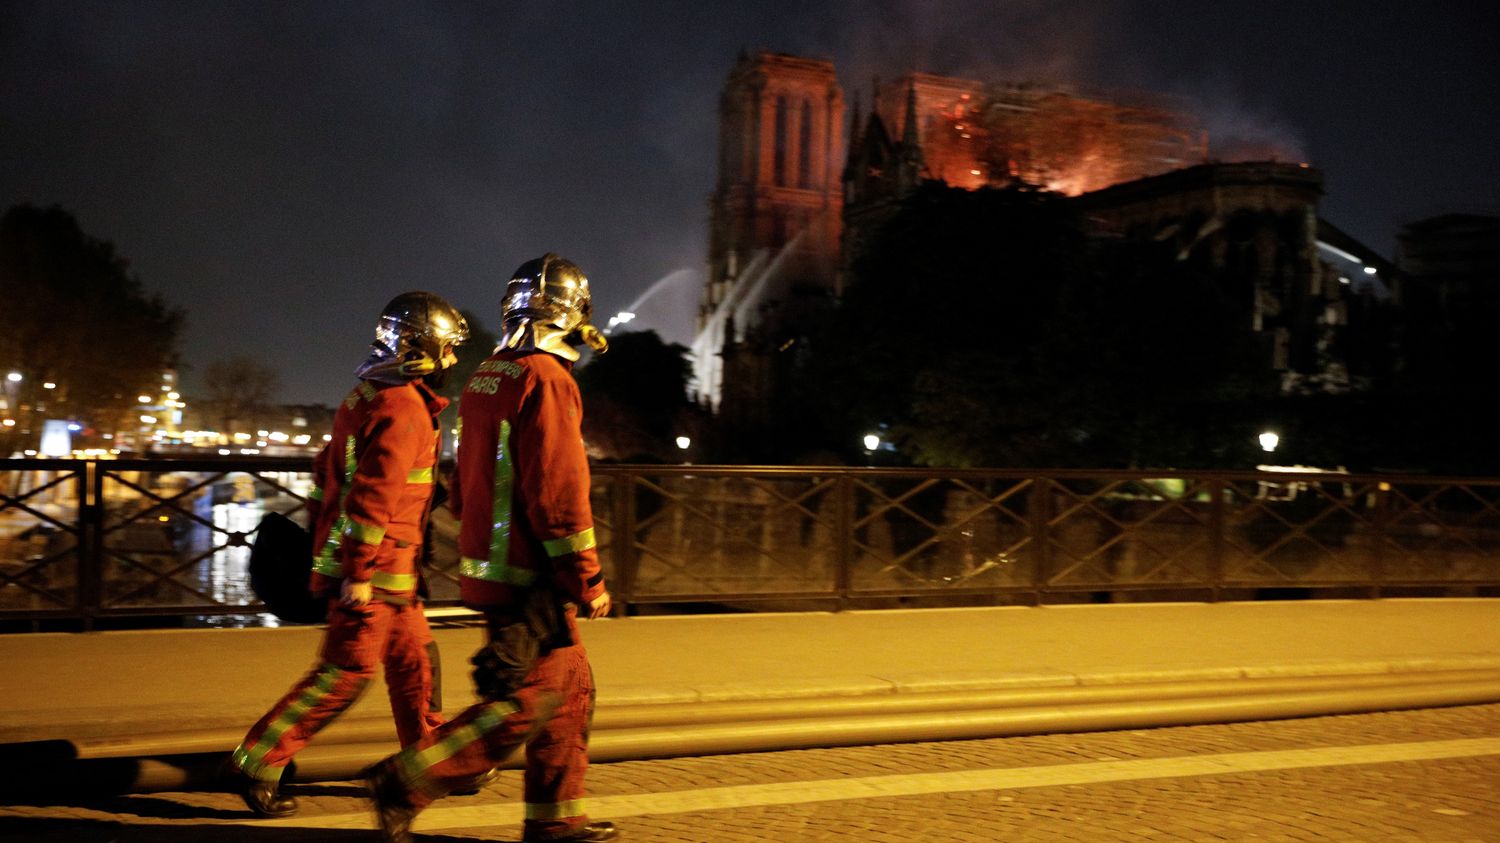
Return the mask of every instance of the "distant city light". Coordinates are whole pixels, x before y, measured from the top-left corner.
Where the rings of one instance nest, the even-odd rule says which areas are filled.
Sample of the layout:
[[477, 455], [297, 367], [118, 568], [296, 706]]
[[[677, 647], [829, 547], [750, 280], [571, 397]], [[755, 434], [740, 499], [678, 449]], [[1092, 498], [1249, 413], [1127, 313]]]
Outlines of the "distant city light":
[[7, 380], [11, 382], [19, 382], [23, 380], [21, 373], [13, 371], [7, 374]]
[[139, 395], [137, 399], [139, 403], [146, 404], [151, 403], [152, 399], [149, 395]]
[[691, 445], [691, 439], [687, 436], [678, 436], [675, 440], [676, 446], [681, 450], [687, 450]]
[[866, 450], [870, 451], [874, 451], [880, 447], [881, 439], [877, 434], [866, 434], [863, 438], [863, 443]]
[[168, 393], [168, 398], [174, 400], [179, 400], [181, 396], [178, 392], [174, 391]]
[[66, 428], [71, 432], [77, 432], [82, 430], [82, 426], [77, 423], [70, 423]]
[[1364, 269], [1365, 274], [1370, 275], [1376, 275], [1378, 270], [1374, 267], [1370, 266], [1365, 266]]
[[1278, 434], [1271, 431], [1267, 431], [1261, 433], [1258, 437], [1258, 441], [1262, 449], [1267, 452], [1272, 452], [1277, 448], [1280, 439]]
[[55, 389], [57, 385], [52, 382], [46, 382], [42, 385], [44, 389], [51, 390]]
[[0, 421], [0, 425], [7, 427], [13, 427], [16, 423], [15, 419], [7, 418], [2, 421]]
[[157, 422], [157, 418], [155, 416], [147, 415], [141, 415], [139, 418], [142, 423], [147, 424], [154, 424]]

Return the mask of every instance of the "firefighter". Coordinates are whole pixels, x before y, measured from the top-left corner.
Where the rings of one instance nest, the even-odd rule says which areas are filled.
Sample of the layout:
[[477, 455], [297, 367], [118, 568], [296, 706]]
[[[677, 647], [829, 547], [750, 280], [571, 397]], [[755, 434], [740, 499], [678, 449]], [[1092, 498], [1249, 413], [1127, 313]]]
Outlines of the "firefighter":
[[619, 836], [612, 823], [590, 821], [583, 804], [588, 734], [594, 707], [594, 680], [576, 621], [579, 612], [592, 619], [607, 616], [612, 603], [598, 561], [589, 499], [590, 475], [581, 435], [581, 399], [571, 371], [584, 343], [602, 353], [606, 340], [590, 323], [591, 303], [588, 281], [578, 266], [551, 253], [522, 265], [508, 283], [502, 306], [503, 333], [495, 353], [475, 369], [460, 399], [460, 433], [450, 506], [460, 519], [461, 591], [465, 604], [486, 614], [487, 644], [474, 656], [474, 681], [482, 700], [436, 731], [366, 771], [384, 839], [406, 843], [416, 813], [466, 780], [494, 766], [525, 744], [523, 840], [605, 841]]
[[296, 812], [296, 800], [278, 793], [278, 784], [288, 762], [313, 736], [355, 702], [382, 664], [397, 732], [403, 745], [419, 740], [442, 723], [440, 694], [433, 677], [438, 655], [420, 603], [418, 560], [431, 501], [441, 437], [438, 418], [448, 401], [435, 393], [456, 361], [455, 349], [468, 338], [467, 322], [453, 306], [435, 294], [418, 291], [396, 296], [380, 314], [370, 354], [355, 371], [360, 380], [336, 411], [331, 439], [315, 459], [309, 509], [314, 555], [310, 587], [314, 594], [328, 596], [327, 626], [315, 667], [253, 726], [229, 758], [241, 794], [252, 813], [279, 818]]

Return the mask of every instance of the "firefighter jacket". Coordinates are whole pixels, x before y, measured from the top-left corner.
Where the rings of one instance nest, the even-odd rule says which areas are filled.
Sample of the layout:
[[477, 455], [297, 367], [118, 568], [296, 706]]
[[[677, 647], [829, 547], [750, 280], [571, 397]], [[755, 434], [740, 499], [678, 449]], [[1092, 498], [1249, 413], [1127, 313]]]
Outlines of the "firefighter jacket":
[[433, 490], [440, 435], [438, 415], [449, 403], [419, 381], [395, 385], [362, 380], [348, 395], [335, 414], [331, 439], [314, 460], [314, 488], [309, 504], [315, 554], [311, 586], [314, 594], [336, 589], [339, 580], [368, 581], [379, 590], [410, 595], [417, 587], [416, 561], [423, 538], [423, 528]]
[[550, 577], [558, 594], [584, 605], [606, 591], [595, 545], [590, 499], [590, 474], [581, 434], [582, 402], [568, 362], [549, 353], [532, 350], [502, 350], [479, 365], [460, 396], [459, 439], [449, 507], [460, 520], [461, 592], [465, 604], [477, 609], [519, 608], [526, 590], [538, 584], [538, 578]]

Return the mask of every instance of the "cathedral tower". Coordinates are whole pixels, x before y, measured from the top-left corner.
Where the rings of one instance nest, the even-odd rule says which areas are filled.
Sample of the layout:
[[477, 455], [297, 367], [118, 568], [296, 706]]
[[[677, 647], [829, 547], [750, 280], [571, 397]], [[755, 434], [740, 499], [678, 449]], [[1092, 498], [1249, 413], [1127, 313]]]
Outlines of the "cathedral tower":
[[720, 101], [719, 179], [711, 199], [708, 279], [700, 307], [700, 328], [732, 294], [737, 281], [757, 258], [780, 261], [777, 273], [786, 283], [831, 286], [837, 264], [841, 190], [843, 97], [831, 62], [760, 51], [753, 55], [741, 55], [730, 75]]
[[719, 413], [726, 427], [754, 428], [772, 412], [770, 397], [790, 339], [799, 334], [798, 322], [830, 298], [839, 272], [843, 149], [843, 97], [831, 62], [760, 51], [753, 55], [741, 54], [727, 81], [720, 100], [719, 177], [711, 198], [708, 266], [692, 349], [698, 399]]

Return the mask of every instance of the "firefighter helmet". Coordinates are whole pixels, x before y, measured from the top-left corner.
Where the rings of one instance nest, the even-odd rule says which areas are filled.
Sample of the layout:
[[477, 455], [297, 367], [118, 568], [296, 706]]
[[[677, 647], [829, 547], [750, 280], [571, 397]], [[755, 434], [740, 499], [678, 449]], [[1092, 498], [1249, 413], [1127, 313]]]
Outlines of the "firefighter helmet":
[[592, 306], [588, 279], [576, 264], [550, 252], [541, 257], [522, 264], [509, 280], [502, 303], [503, 334], [500, 347], [507, 349], [533, 348], [551, 353], [573, 362], [580, 358], [576, 345], [585, 344], [601, 354], [607, 349], [607, 340], [590, 322]]
[[468, 339], [468, 323], [455, 307], [438, 295], [423, 291], [413, 291], [396, 296], [384, 308], [377, 323], [369, 355], [356, 371], [358, 377], [385, 382], [405, 382], [442, 372], [458, 362], [453, 350]]

